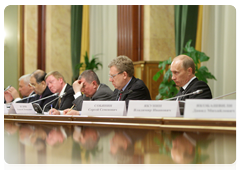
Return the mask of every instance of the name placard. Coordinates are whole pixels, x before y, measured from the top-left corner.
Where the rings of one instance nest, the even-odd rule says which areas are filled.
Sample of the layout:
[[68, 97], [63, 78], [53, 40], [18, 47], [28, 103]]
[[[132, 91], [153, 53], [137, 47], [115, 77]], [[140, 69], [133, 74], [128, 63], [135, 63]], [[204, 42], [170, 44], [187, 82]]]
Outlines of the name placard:
[[33, 107], [31, 103], [12, 103], [12, 104], [8, 112], [8, 114], [36, 114], [35, 109], [34, 111]]
[[122, 116], [126, 115], [126, 112], [125, 101], [83, 101], [82, 111], [82, 115], [95, 116]]
[[189, 118], [236, 118], [236, 100], [216, 100], [196, 99], [187, 99], [185, 102], [184, 117]]
[[144, 117], [180, 117], [180, 115], [179, 106], [177, 101], [164, 101], [158, 100], [154, 101], [144, 100], [130, 100], [129, 103], [128, 111], [127, 116]]

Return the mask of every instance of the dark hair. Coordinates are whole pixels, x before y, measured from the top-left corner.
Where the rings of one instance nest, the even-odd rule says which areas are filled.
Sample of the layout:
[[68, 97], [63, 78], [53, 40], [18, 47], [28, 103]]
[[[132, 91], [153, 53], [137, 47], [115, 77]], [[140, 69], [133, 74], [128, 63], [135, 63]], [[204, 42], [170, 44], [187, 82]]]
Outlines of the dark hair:
[[96, 82], [99, 86], [100, 82], [100, 81], [97, 75], [94, 71], [90, 70], [84, 70], [86, 71], [82, 72], [78, 79], [80, 80], [83, 76], [87, 82], [90, 83], [94, 81], [96, 81]]
[[37, 83], [42, 83], [40, 82], [45, 81], [46, 72], [45, 72], [42, 70], [37, 70], [33, 72], [32, 75], [36, 80]]

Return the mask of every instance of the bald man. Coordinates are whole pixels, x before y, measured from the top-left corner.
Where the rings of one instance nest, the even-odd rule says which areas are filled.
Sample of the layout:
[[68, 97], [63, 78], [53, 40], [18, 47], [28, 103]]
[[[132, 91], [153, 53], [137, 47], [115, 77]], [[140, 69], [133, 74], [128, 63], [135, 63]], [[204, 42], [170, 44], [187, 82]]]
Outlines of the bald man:
[[186, 55], [180, 55], [176, 57], [175, 57], [171, 64], [172, 80], [175, 82], [176, 86], [180, 87], [180, 89], [176, 96], [176, 97], [182, 95], [191, 93], [196, 91], [197, 90], [203, 90], [203, 92], [199, 94], [189, 95], [184, 97], [180, 97], [176, 99], [178, 100], [193, 99], [211, 99], [212, 97], [211, 91], [209, 87], [205, 82], [201, 81], [198, 80], [195, 75], [195, 66], [194, 62], [192, 58]]
[[[31, 74], [30, 81], [30, 86], [32, 86], [34, 91], [37, 95], [38, 96], [34, 97], [34, 100], [38, 100], [42, 98], [44, 98], [53, 94], [49, 89], [45, 81], [45, 78], [46, 74], [43, 70], [39, 70], [39, 69], [35, 71]], [[41, 100], [37, 102], [40, 106], [43, 109], [45, 105], [51, 101], [56, 98], [56, 96], [52, 96], [54, 97], [51, 97]], [[46, 111], [47, 112], [51, 107], [50, 103], [49, 105], [47, 105], [44, 111]]]

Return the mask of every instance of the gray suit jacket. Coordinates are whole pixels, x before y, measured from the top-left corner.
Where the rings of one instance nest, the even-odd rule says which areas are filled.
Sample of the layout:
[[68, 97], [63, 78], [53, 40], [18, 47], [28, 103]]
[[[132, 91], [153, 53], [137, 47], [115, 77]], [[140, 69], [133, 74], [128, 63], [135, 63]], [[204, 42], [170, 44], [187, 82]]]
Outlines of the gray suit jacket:
[[91, 100], [95, 101], [94, 100], [104, 101], [107, 100], [111, 100], [113, 93], [113, 92], [108, 86], [104, 84], [100, 84], [100, 87], [99, 88], [92, 97], [91, 99], [87, 97], [84, 95], [82, 95], [77, 98], [72, 102], [75, 106], [74, 110], [76, 110], [81, 111], [82, 107], [83, 100], [84, 101]]

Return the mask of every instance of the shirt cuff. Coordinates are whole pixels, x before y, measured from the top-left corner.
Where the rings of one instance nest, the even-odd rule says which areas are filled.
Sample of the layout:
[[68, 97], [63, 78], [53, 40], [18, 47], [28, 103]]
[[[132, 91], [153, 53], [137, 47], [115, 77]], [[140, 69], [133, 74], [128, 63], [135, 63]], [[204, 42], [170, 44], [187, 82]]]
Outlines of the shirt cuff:
[[76, 92], [78, 93], [74, 94], [74, 97], [75, 99], [79, 97], [80, 96], [82, 96], [81, 92]]

